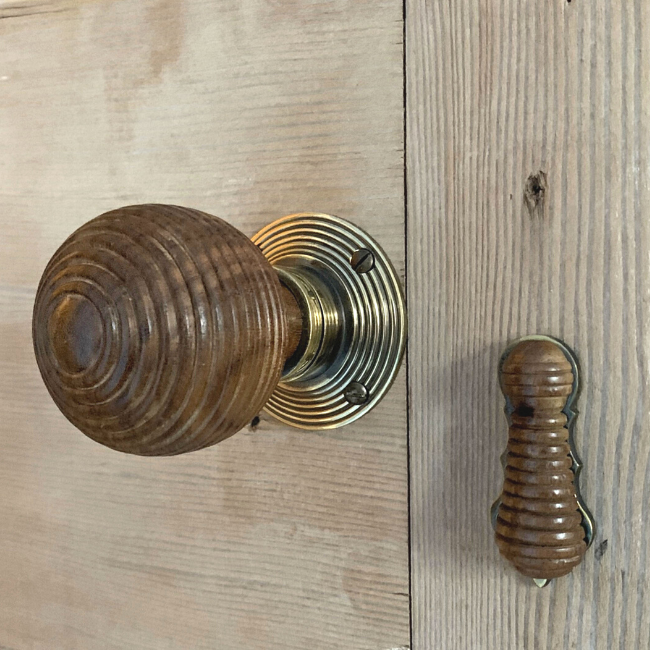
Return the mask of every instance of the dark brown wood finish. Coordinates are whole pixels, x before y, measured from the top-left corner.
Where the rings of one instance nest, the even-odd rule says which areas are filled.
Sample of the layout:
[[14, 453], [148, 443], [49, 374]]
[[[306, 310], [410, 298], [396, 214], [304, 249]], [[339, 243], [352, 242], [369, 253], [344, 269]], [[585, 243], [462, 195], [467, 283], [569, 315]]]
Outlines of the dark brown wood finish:
[[165, 205], [138, 205], [110, 211], [80, 227], [57, 251], [46, 268], [39, 287], [34, 308], [33, 333], [36, 358], [48, 390], [65, 416], [87, 436], [113, 449], [138, 455], [173, 455], [207, 447], [233, 435], [259, 413], [279, 381], [284, 362], [295, 349], [300, 336], [301, 316], [298, 306], [262, 253], [247, 237], [226, 222], [197, 210]]
[[571, 364], [559, 346], [549, 340], [525, 340], [516, 345], [503, 362], [500, 377], [503, 393], [509, 399], [513, 409], [508, 441], [504, 483], [496, 526], [496, 540], [500, 551], [523, 575], [538, 579], [549, 579], [566, 575], [581, 562], [586, 550], [585, 534], [577, 498], [568, 439], [567, 418], [563, 410], [573, 390], [574, 378]]

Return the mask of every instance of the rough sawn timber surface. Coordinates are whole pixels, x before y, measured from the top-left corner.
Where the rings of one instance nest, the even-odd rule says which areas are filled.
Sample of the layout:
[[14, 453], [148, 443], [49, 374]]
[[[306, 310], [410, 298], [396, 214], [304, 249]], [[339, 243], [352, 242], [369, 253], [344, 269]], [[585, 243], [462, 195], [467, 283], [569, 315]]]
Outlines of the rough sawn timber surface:
[[57, 410], [39, 376], [31, 345], [30, 319], [37, 282], [49, 258], [70, 233], [93, 216], [120, 206], [151, 202], [184, 205], [219, 216], [250, 236], [277, 217], [307, 210], [336, 214], [366, 229], [383, 246], [401, 275], [404, 269], [402, 2], [215, 0], [0, 0], [0, 508], [0, 645], [11, 649], [220, 650], [315, 649], [384, 650], [409, 644], [406, 412], [404, 373], [376, 411], [348, 428], [324, 433], [290, 430], [263, 416], [259, 425], [207, 450], [175, 458], [153, 459], [132, 457], [107, 450], [76, 431]]
[[[481, 0], [436, 1], [406, 0], [408, 268], [410, 339], [409, 367], [413, 605], [413, 650], [646, 650], [650, 637], [650, 454], [648, 373], [650, 347], [648, 338], [649, 300], [650, 4], [644, 0], [622, 2]], [[497, 376], [499, 356], [508, 343], [521, 336], [538, 333], [561, 337], [576, 353], [581, 365], [582, 383], [576, 432], [577, 449], [584, 462], [580, 489], [598, 524], [594, 545], [572, 574], [539, 590], [499, 557], [488, 517], [490, 502], [499, 494], [503, 472], [498, 458], [506, 444], [506, 428]]]

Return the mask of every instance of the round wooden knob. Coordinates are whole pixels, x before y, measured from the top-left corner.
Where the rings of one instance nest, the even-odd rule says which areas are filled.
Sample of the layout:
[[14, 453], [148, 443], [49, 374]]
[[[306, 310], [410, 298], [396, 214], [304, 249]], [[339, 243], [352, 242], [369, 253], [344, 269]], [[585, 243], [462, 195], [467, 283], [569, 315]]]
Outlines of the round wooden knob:
[[226, 222], [196, 210], [164, 205], [139, 205], [107, 212], [81, 227], [58, 250], [49, 263], [39, 285], [34, 309], [33, 334], [36, 358], [46, 386], [63, 414], [91, 439], [114, 449], [139, 455], [171, 455], [211, 446], [237, 432], [261, 410], [279, 381], [285, 361], [295, 349], [300, 332], [300, 312], [290, 293], [282, 287], [277, 274], [255, 244]]
[[502, 359], [500, 374], [501, 387], [507, 399], [510, 424], [505, 464], [503, 492], [496, 505], [495, 518], [496, 541], [501, 552], [522, 574], [534, 578], [541, 586], [548, 580], [565, 575], [581, 562], [587, 548], [589, 523], [577, 489], [575, 468], [579, 465], [570, 444], [570, 410], [566, 410], [577, 390], [577, 379], [569, 351], [552, 339], [540, 337], [521, 340]]

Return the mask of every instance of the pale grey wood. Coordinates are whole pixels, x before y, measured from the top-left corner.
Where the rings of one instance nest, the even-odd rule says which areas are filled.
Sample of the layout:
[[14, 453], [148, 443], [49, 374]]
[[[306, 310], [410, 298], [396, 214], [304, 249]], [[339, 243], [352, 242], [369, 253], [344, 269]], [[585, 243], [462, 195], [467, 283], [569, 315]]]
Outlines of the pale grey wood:
[[[410, 420], [413, 611], [413, 650], [647, 649], [650, 643], [650, 574], [646, 566], [650, 558], [650, 435], [648, 431], [649, 297], [650, 5], [643, 0], [620, 2], [441, 1], [407, 0], [407, 100], [408, 274], [410, 321]], [[561, 336], [578, 353], [584, 378], [576, 440], [584, 461], [583, 492], [599, 524], [595, 543], [580, 568], [541, 591], [500, 559], [488, 520], [488, 508], [501, 489], [502, 472], [499, 460], [507, 434], [496, 374], [498, 357], [508, 341], [532, 332]], [[546, 178], [545, 198], [537, 205], [524, 199], [527, 177], [542, 170]]]
[[405, 382], [403, 373], [377, 411], [346, 429], [324, 433], [288, 430], [264, 417], [256, 431], [246, 430], [217, 447], [184, 457], [157, 460], [124, 456], [98, 446], [74, 429], [55, 408], [38, 374], [31, 347], [30, 320], [35, 287], [48, 258], [74, 228], [108, 208], [148, 201], [186, 205], [220, 215], [250, 235], [277, 216], [305, 210], [333, 213], [356, 222], [377, 238], [404, 273], [402, 3], [389, 0], [374, 3], [240, 0], [0, 0], [0, 645], [14, 649], [147, 649], [292, 650], [345, 648], [381, 650], [409, 644], [407, 480]]

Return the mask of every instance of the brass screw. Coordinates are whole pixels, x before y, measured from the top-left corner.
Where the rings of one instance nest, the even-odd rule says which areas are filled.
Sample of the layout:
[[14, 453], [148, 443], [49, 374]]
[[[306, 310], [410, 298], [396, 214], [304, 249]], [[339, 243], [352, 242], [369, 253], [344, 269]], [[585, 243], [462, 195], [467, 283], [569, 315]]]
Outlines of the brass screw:
[[344, 392], [344, 397], [350, 404], [357, 405], [364, 405], [368, 400], [368, 390], [361, 382], [352, 381], [346, 388]]
[[351, 263], [352, 268], [359, 274], [363, 274], [368, 272], [374, 268], [375, 260], [373, 253], [370, 250], [363, 248], [357, 250], [352, 254]]

